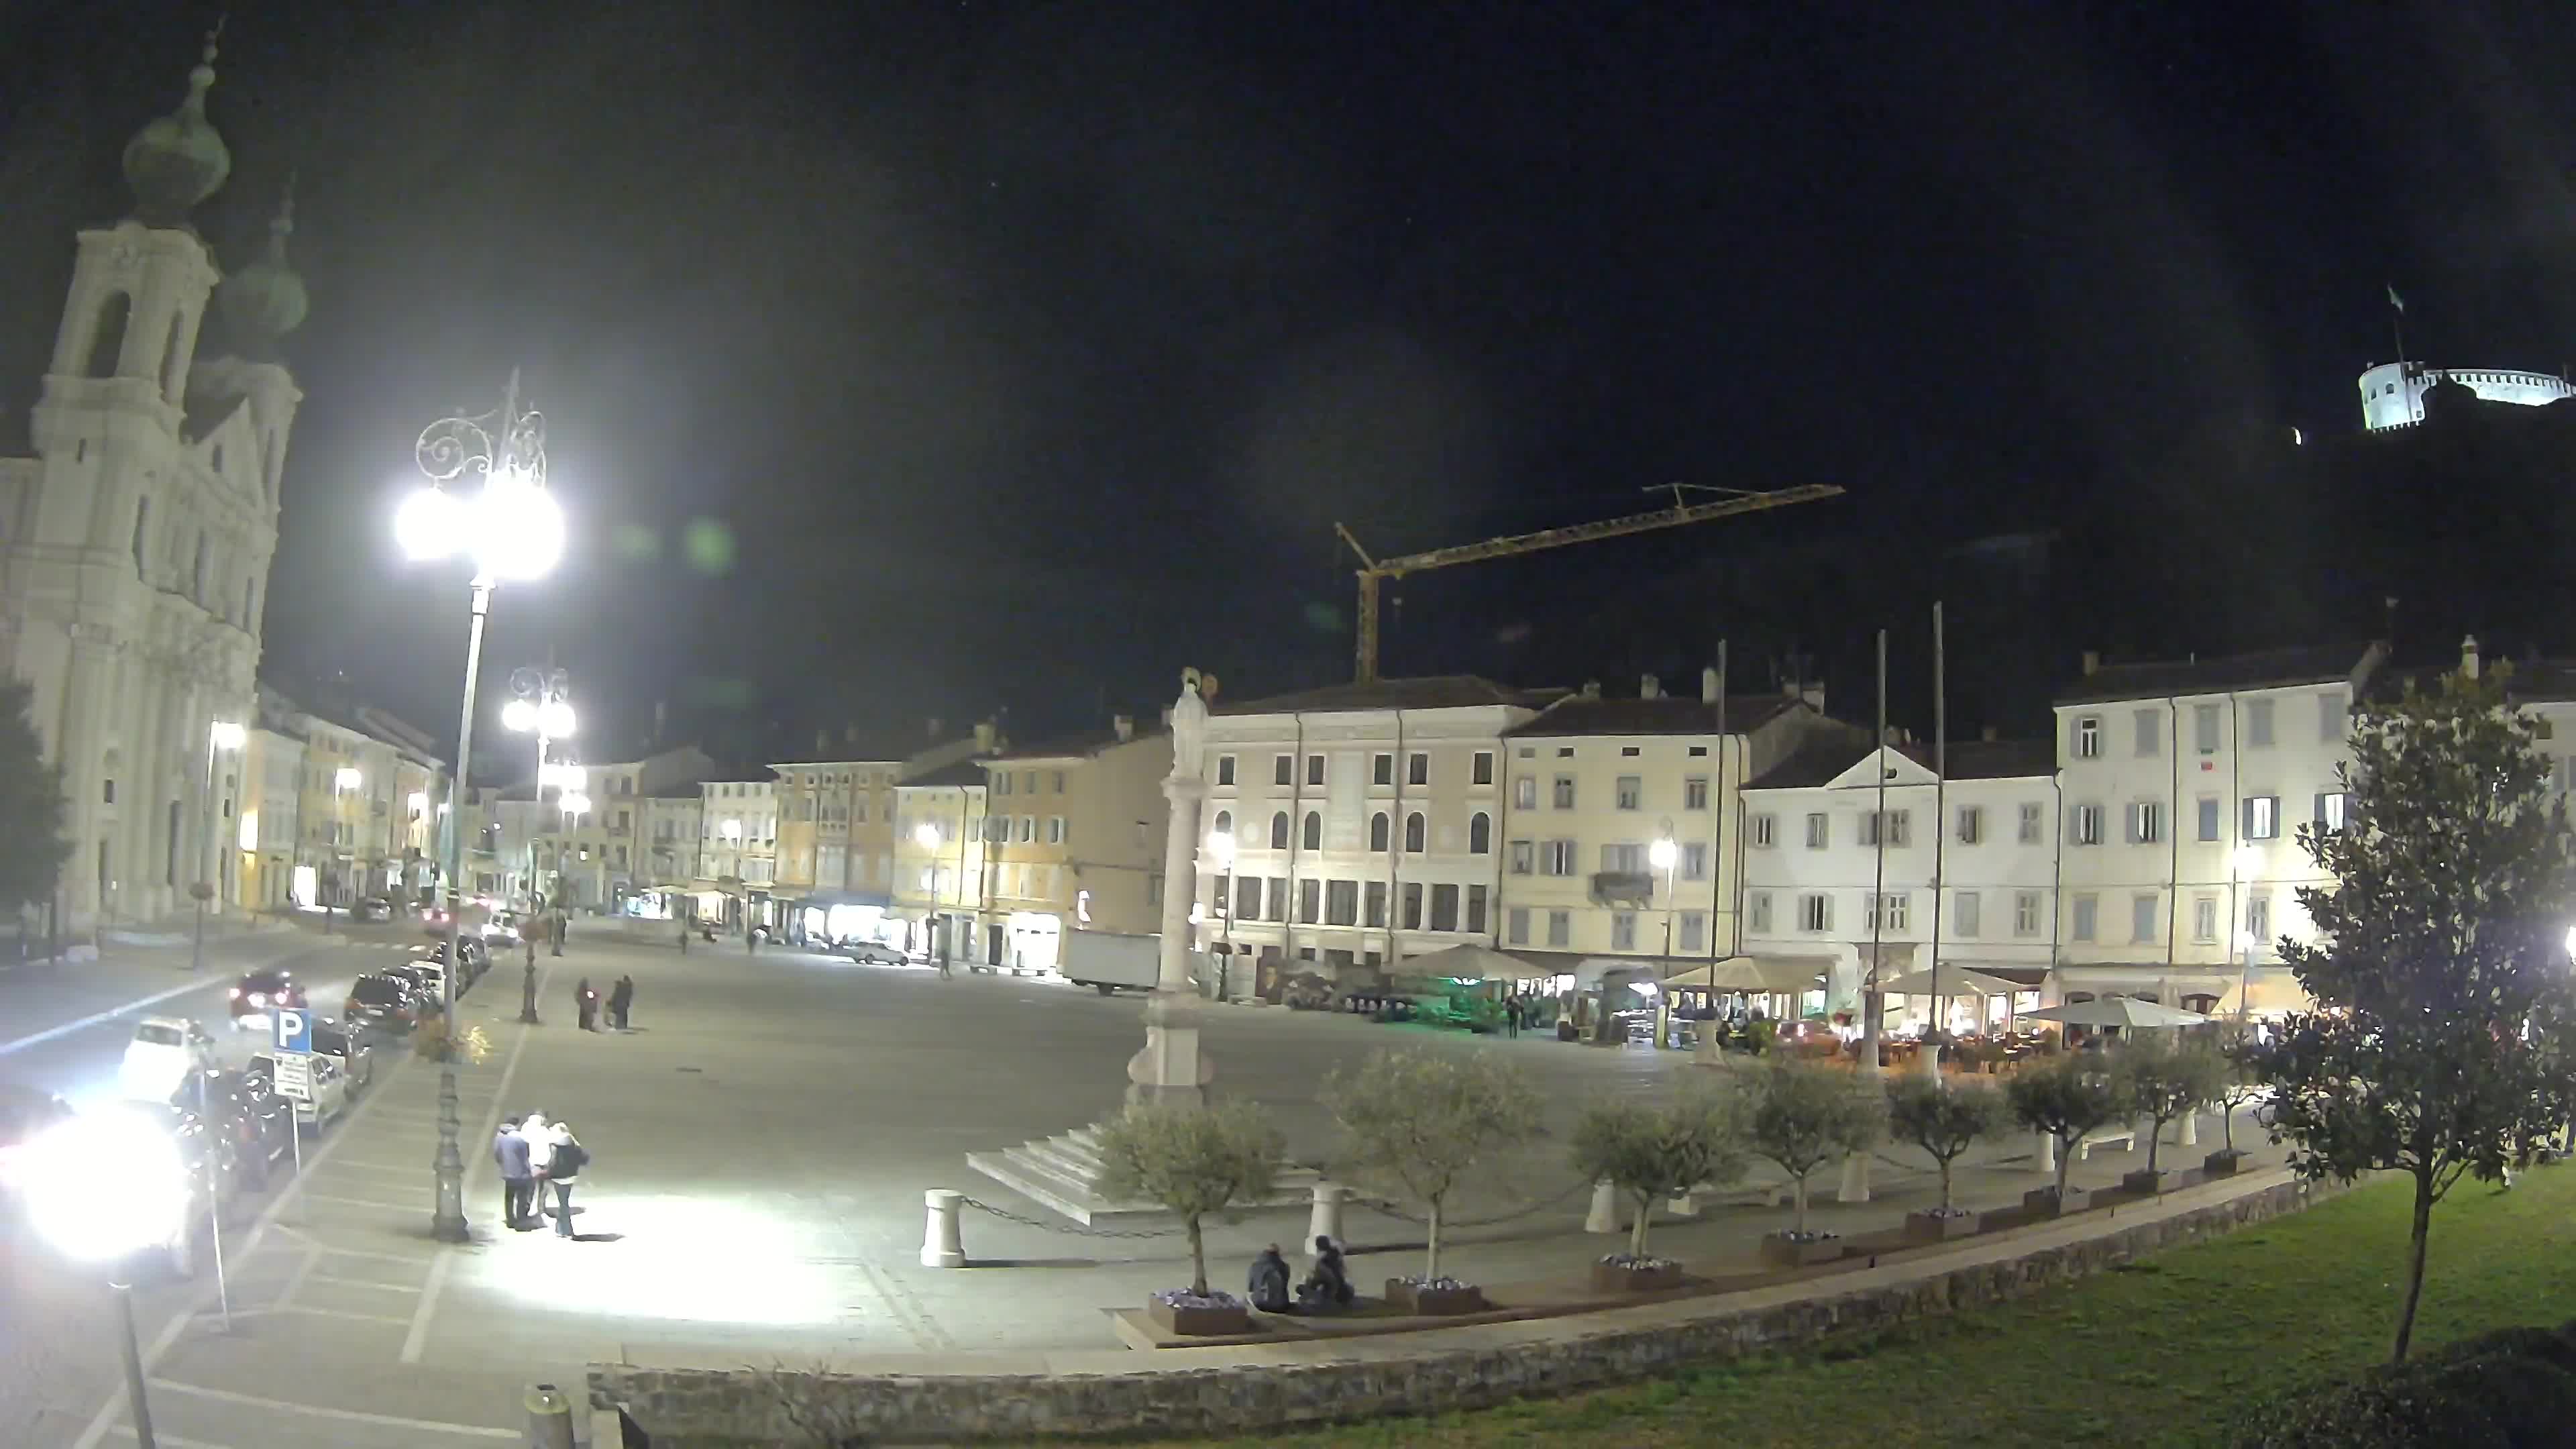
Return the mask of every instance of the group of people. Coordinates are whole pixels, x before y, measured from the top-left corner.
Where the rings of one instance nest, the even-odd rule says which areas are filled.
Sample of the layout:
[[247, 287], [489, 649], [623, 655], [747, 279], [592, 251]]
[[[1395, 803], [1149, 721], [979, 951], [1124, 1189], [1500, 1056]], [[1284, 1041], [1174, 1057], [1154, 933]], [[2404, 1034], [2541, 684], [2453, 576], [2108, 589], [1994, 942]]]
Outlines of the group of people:
[[[606, 1003], [607, 1016], [610, 1027], [618, 1031], [628, 1030], [635, 986], [631, 975], [622, 976], [613, 984]], [[601, 1000], [598, 993], [591, 985], [587, 977], [582, 977], [575, 987], [580, 1030], [595, 1031], [600, 1029]]]
[[1271, 1314], [1350, 1307], [1357, 1299], [1340, 1246], [1329, 1236], [1318, 1235], [1314, 1240], [1315, 1262], [1304, 1280], [1296, 1286], [1293, 1306], [1290, 1297], [1288, 1266], [1277, 1244], [1269, 1244], [1251, 1265], [1247, 1288], [1253, 1307]]
[[565, 1122], [549, 1122], [540, 1111], [504, 1119], [497, 1130], [492, 1151], [504, 1188], [504, 1221], [514, 1232], [542, 1229], [547, 1211], [540, 1200], [549, 1186], [555, 1198], [553, 1212], [557, 1237], [574, 1238], [572, 1192], [590, 1156]]

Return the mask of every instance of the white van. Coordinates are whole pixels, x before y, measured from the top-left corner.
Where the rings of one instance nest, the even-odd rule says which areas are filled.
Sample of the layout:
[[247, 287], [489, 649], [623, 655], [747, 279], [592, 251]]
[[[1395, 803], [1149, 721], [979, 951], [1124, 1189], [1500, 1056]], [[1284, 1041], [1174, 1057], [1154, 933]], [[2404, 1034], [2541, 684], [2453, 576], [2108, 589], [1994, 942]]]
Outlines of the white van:
[[167, 1104], [180, 1085], [191, 1073], [217, 1069], [214, 1039], [196, 1021], [172, 1017], [142, 1017], [125, 1052], [118, 1077], [119, 1096], [135, 1100]]

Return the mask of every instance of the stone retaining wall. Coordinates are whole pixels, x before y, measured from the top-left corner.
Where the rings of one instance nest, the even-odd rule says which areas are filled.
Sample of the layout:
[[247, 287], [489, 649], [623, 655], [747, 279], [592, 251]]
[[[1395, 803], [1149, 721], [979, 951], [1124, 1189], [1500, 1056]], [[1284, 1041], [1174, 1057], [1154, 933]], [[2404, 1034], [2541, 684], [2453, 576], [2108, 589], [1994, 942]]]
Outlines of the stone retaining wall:
[[1812, 1280], [1813, 1296], [1775, 1302], [1776, 1289], [1575, 1317], [1446, 1330], [1340, 1345], [1343, 1357], [1193, 1367], [1165, 1354], [1137, 1355], [1133, 1372], [1062, 1375], [949, 1373], [883, 1373], [839, 1373], [589, 1366], [591, 1403], [628, 1409], [658, 1449], [723, 1449], [818, 1442], [783, 1409], [790, 1396], [839, 1432], [893, 1442], [1234, 1433], [1278, 1426], [1480, 1407], [1522, 1395], [1555, 1393], [1648, 1377], [1686, 1364], [1803, 1343], [1831, 1333], [1885, 1329], [1917, 1319], [1996, 1304], [2139, 1257], [2304, 1208], [2333, 1189], [2288, 1180], [2228, 1200], [2068, 1242], [1886, 1283], [1836, 1289], [1831, 1279]]

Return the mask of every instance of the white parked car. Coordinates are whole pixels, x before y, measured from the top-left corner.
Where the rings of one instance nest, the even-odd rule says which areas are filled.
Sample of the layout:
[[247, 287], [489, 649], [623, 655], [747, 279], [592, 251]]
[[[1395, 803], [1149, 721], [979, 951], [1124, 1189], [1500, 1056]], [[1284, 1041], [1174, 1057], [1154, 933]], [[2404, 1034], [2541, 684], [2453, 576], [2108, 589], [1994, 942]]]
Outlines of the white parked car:
[[214, 1039], [197, 1022], [185, 1018], [152, 1016], [139, 1020], [119, 1066], [118, 1094], [127, 1099], [156, 1103], [168, 1103], [182, 1082], [196, 1073], [218, 1069]]
[[843, 944], [840, 951], [857, 964], [905, 965], [907, 958], [901, 950], [880, 942], [862, 941], [851, 941]]
[[[310, 1125], [317, 1129], [346, 1110], [350, 1091], [349, 1077], [336, 1058], [315, 1054], [308, 1057], [308, 1075], [311, 1091], [310, 1099], [294, 1103], [298, 1127]], [[245, 1073], [271, 1084], [275, 1080], [276, 1056], [264, 1053], [252, 1057]]]

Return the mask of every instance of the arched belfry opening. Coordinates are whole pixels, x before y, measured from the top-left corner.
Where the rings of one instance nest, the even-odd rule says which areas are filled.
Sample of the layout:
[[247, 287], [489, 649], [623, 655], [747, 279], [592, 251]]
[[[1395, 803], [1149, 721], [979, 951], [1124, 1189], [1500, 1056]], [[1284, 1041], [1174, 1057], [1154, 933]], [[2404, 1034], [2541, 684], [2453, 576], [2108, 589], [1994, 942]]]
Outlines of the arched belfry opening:
[[131, 311], [131, 298], [122, 291], [110, 295], [101, 306], [93, 337], [85, 374], [95, 379], [115, 376], [121, 356]]

